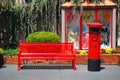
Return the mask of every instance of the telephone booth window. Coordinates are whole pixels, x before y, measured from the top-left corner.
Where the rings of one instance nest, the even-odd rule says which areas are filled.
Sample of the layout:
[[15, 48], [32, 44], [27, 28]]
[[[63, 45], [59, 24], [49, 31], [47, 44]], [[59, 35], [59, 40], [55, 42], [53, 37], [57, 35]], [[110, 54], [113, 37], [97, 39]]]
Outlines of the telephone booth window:
[[111, 22], [112, 18], [111, 20], [112, 16], [111, 18], [112, 14], [112, 10], [99, 10], [99, 22], [103, 24], [103, 28], [101, 30], [101, 48], [104, 48], [111, 47], [111, 29], [112, 31], [111, 26]]
[[87, 23], [95, 22], [94, 21], [94, 15], [95, 11], [91, 10], [85, 10], [84, 12], [83, 10], [82, 19], [82, 49], [88, 49], [89, 41], [89, 28], [87, 27]]
[[66, 10], [65, 13], [65, 19], [66, 25], [65, 23], [66, 28], [65, 33], [66, 31], [65, 35], [66, 34], [65, 38], [66, 42], [74, 42], [74, 47], [75, 49], [79, 49], [79, 40], [80, 42], [79, 37], [79, 31], [80, 33], [79, 26], [79, 14], [80, 16], [79, 11], [73, 12], [73, 10]]
[[[101, 3], [98, 5], [93, 6], [95, 5], [92, 3], [87, 2], [89, 1], [84, 1], [82, 4], [83, 8], [82, 12], [80, 9], [73, 10], [74, 8], [74, 3], [70, 0], [68, 1], [67, 1], [61, 5], [61, 9], [62, 19], [61, 17], [62, 22], [61, 27], [62, 25], [61, 32], [61, 38], [62, 42], [73, 42], [74, 44], [74, 49], [78, 49], [80, 50], [85, 49], [89, 49], [89, 29], [87, 25], [88, 23], [92, 23], [97, 22], [103, 24], [103, 27], [99, 30], [101, 31], [100, 35], [101, 37], [100, 41], [100, 45], [101, 49], [106, 49], [104, 48], [110, 47], [115, 49], [116, 47], [116, 10], [117, 12], [116, 7], [118, 5], [110, 0], [105, 0], [104, 3], [105, 4]], [[81, 13], [83, 14], [80, 14]]]

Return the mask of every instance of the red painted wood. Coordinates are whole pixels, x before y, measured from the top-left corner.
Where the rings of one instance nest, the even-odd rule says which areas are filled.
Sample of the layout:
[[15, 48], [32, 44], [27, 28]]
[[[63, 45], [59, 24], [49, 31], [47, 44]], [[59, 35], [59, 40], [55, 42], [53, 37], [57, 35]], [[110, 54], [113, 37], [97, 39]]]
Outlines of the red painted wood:
[[76, 68], [75, 54], [74, 52], [73, 43], [41, 43], [35, 42], [29, 43], [25, 42], [21, 42], [19, 46], [18, 59], [18, 70], [20, 70], [21, 60], [28, 60], [26, 59], [31, 60], [55, 60], [53, 59], [62, 60], [72, 60], [73, 69], [75, 70]]

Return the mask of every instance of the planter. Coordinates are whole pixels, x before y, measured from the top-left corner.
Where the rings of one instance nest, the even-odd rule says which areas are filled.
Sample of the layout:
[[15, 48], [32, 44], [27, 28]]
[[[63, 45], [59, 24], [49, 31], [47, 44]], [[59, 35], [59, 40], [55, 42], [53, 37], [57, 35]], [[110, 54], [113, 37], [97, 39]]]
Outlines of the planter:
[[[101, 60], [101, 64], [117, 65], [120, 65], [120, 54], [101, 54], [101, 58], [100, 56]], [[61, 63], [60, 64], [64, 63], [62, 64], [68, 64], [72, 62], [68, 60], [69, 61], [63, 60], [59, 60], [61, 61], [55, 60], [42, 60], [34, 61], [30, 60], [32, 61], [27, 61], [31, 64], [39, 64], [37, 63], [42, 64], [55, 64], [53, 63], [57, 64]], [[88, 55], [84, 55], [76, 54], [76, 63], [79, 64], [87, 64], [88, 62]], [[17, 64], [17, 55], [13, 56], [4, 56], [4, 63], [7, 64]]]
[[[105, 64], [114, 65], [120, 65], [120, 54], [101, 54], [100, 58], [101, 60], [101, 64]], [[76, 54], [76, 60], [77, 64], [87, 64], [88, 62], [88, 55], [84, 55]]]
[[116, 65], [120, 64], [120, 54], [101, 54], [101, 64], [111, 64]]
[[10, 56], [6, 55], [4, 57], [4, 63], [7, 64], [17, 64], [17, 55]]
[[87, 64], [88, 62], [88, 55], [86, 55], [76, 54], [76, 63], [79, 64]]

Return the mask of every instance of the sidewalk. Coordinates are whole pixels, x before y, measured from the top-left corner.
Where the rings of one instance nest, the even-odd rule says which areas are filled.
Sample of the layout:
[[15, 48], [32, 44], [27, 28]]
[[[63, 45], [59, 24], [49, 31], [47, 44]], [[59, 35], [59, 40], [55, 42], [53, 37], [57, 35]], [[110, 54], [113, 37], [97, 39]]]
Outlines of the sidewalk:
[[97, 72], [91, 72], [87, 71], [87, 65], [77, 65], [77, 70], [75, 71], [68, 66], [66, 68], [64, 67], [50, 66], [52, 67], [42, 67], [38, 69], [35, 69], [32, 67], [28, 69], [27, 67], [27, 69], [23, 69], [19, 71], [17, 71], [17, 65], [5, 65], [5, 67], [0, 69], [0, 80], [120, 80], [120, 66], [116, 65], [101, 65], [101, 66], [103, 69], [101, 71]]

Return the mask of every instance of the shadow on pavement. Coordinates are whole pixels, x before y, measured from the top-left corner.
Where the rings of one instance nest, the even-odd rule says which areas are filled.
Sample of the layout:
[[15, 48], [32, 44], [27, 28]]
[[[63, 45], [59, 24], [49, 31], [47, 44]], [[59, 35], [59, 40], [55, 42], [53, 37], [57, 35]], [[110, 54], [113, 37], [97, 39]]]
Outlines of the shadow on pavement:
[[105, 67], [100, 67], [100, 71], [105, 69]]
[[70, 65], [24, 65], [20, 68], [23, 69], [52, 69], [50, 70], [55, 69], [72, 69], [72, 66]]
[[5, 68], [7, 67], [3, 65], [4, 66], [0, 67], [0, 69]]
[[105, 67], [100, 67], [100, 70], [105, 69]]

